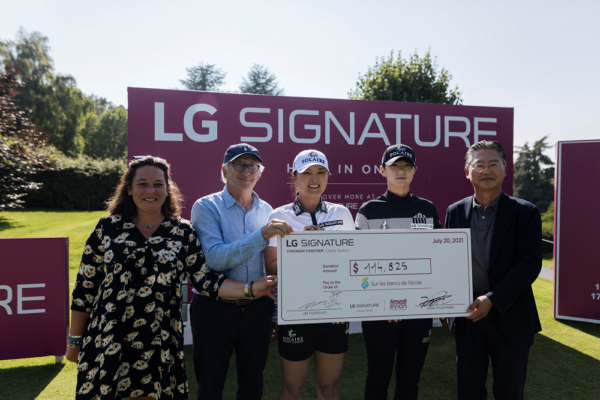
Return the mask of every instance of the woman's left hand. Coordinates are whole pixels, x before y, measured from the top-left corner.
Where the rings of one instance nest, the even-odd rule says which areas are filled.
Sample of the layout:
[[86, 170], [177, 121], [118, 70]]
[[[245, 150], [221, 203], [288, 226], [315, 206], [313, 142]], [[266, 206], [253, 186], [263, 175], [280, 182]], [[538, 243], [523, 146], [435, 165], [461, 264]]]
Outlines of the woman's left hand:
[[277, 291], [277, 284], [278, 280], [276, 275], [269, 275], [254, 281], [252, 288], [252, 292], [255, 298], [256, 297], [268, 296], [275, 301], [278, 299], [272, 293]]
[[67, 347], [67, 348], [65, 356], [68, 361], [76, 363], [78, 362], [78, 358], [81, 348], [81, 346], [75, 347], [75, 348], [68, 346]]

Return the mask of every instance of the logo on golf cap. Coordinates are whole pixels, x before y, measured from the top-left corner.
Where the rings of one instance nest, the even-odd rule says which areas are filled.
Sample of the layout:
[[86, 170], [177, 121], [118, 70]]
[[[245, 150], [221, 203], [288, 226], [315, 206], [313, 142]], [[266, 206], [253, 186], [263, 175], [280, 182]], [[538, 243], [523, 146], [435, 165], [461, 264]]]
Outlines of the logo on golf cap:
[[408, 159], [416, 167], [416, 157], [413, 150], [408, 146], [400, 144], [389, 146], [386, 150], [382, 158], [382, 165], [390, 165], [399, 159], [404, 158]]
[[326, 168], [329, 173], [328, 162], [326, 156], [321, 152], [317, 150], [306, 150], [299, 153], [296, 157], [294, 161], [294, 171], [303, 172], [310, 167], [314, 165], [320, 165]]

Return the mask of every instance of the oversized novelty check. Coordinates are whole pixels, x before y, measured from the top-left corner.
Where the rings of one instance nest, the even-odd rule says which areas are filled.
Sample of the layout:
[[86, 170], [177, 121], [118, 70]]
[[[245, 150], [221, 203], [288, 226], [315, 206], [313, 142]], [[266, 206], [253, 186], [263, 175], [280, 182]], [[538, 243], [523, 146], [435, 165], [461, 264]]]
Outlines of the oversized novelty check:
[[280, 278], [278, 294], [278, 322], [283, 325], [287, 324], [448, 317], [469, 315], [466, 310], [473, 301], [470, 234], [468, 229], [447, 230], [421, 230], [302, 231], [278, 238], [278, 274]]

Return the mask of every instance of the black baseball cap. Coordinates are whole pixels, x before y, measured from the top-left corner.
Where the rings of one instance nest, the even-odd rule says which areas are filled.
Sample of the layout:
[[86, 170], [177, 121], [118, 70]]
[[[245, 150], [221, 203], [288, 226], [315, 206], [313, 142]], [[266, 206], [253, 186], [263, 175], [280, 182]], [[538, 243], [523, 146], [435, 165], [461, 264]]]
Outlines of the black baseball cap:
[[246, 143], [242, 143], [233, 145], [228, 148], [224, 156], [224, 163], [232, 161], [240, 156], [247, 154], [252, 155], [258, 159], [262, 163], [263, 161], [259, 155], [259, 151], [253, 146]]
[[414, 152], [411, 147], [401, 144], [396, 144], [388, 147], [384, 153], [382, 159], [382, 165], [390, 165], [399, 159], [404, 158], [408, 160], [416, 167], [416, 157]]

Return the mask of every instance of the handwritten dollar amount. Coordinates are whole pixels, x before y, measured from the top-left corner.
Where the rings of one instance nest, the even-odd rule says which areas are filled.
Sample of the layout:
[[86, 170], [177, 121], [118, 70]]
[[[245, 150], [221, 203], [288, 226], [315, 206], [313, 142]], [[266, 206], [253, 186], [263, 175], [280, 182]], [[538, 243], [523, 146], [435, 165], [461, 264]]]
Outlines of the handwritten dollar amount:
[[401, 259], [393, 260], [350, 260], [351, 272], [351, 276], [389, 275], [401, 275], [416, 274], [431, 273], [431, 259]]

